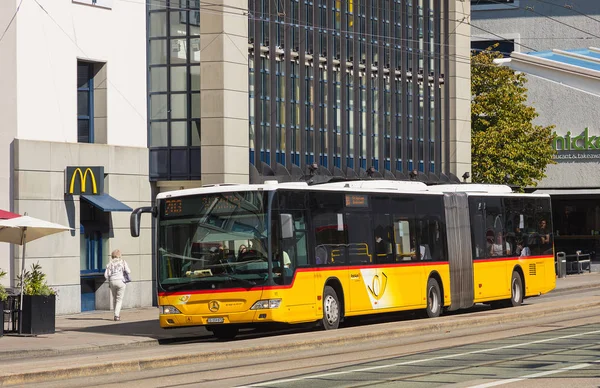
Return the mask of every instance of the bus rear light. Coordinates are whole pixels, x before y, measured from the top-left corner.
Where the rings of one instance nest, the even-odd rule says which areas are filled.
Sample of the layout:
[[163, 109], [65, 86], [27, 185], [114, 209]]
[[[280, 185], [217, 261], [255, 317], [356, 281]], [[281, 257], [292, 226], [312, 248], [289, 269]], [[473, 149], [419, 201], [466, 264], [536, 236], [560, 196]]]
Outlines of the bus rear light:
[[267, 300], [260, 300], [255, 303], [254, 304], [251, 308], [251, 310], [270, 309], [275, 309], [279, 307], [281, 303], [281, 299], [269, 299]]
[[159, 307], [159, 313], [162, 314], [181, 314], [181, 313], [176, 307], [168, 305], [164, 305]]

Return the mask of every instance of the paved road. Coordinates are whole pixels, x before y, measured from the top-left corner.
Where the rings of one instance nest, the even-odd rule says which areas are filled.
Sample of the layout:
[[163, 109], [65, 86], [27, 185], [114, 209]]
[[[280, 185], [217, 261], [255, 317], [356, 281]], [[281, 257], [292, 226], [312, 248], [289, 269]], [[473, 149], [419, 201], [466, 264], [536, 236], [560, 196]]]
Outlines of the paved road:
[[560, 383], [551, 380], [544, 383], [544, 387], [563, 387], [568, 380], [570, 386], [583, 387], [583, 380], [587, 381], [590, 387], [597, 387], [600, 382], [600, 332], [597, 323], [538, 333], [467, 345], [397, 357], [384, 358], [341, 368], [333, 368], [323, 373], [301, 375], [291, 378], [249, 385], [251, 387], [362, 387], [376, 385], [380, 387], [435, 387], [450, 385], [457, 387], [483, 388], [513, 384], [521, 386], [529, 380], [553, 376], [563, 379]]
[[[501, 316], [522, 309], [485, 310], [460, 316], [492, 317], [488, 325], [444, 327], [441, 318], [439, 330], [425, 330], [387, 338], [378, 336], [368, 340], [346, 342], [319, 347], [312, 344], [306, 347], [298, 346], [293, 350], [287, 349], [290, 341], [317, 336], [325, 340], [329, 335], [355, 331], [354, 327], [333, 332], [310, 332], [221, 343], [223, 350], [233, 350], [242, 343], [245, 347], [262, 342], [271, 343], [272, 351], [227, 358], [200, 358], [194, 362], [162, 368], [153, 368], [125, 373], [65, 380], [55, 383], [35, 384], [36, 387], [52, 387], [107, 386], [125, 383], [129, 388], [142, 387], [224, 387], [247, 386], [286, 387], [358, 387], [370, 385], [387, 386], [434, 387], [448, 385], [459, 387], [481, 386], [485, 384], [505, 384], [515, 379], [526, 379], [512, 382], [516, 385], [539, 384], [540, 378], [550, 379], [543, 388], [571, 386], [600, 386], [600, 355], [600, 305], [591, 308], [550, 314], [541, 314], [526, 321], [502, 321]], [[153, 348], [154, 356], [182, 354], [214, 345], [210, 343], [175, 344]], [[600, 298], [600, 291], [596, 290], [553, 295], [553, 304], [574, 304], [582, 297]], [[391, 322], [359, 328], [374, 332], [380, 329], [391, 330], [394, 325], [407, 325], [402, 322]], [[417, 320], [412, 324], [416, 326], [431, 320]], [[70, 362], [78, 362], [73, 356]]]

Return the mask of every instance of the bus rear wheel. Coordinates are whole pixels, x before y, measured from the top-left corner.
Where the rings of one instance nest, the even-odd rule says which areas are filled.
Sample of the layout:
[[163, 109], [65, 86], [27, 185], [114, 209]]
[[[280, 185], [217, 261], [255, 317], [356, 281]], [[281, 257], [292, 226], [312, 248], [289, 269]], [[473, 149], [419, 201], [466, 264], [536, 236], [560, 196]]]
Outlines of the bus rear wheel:
[[321, 323], [324, 329], [329, 330], [337, 329], [339, 327], [341, 312], [338, 296], [333, 288], [329, 286], [325, 286], [323, 294], [323, 317]]
[[427, 317], [432, 318], [439, 317], [441, 313], [442, 309], [442, 301], [440, 288], [438, 283], [436, 279], [432, 278], [428, 280], [426, 292], [427, 304], [426, 313]]
[[511, 299], [507, 304], [509, 307], [512, 306], [514, 307], [522, 305], [524, 295], [523, 290], [523, 283], [522, 279], [520, 275], [517, 271], [513, 271], [512, 275], [511, 284]]
[[212, 326], [210, 329], [215, 337], [220, 340], [231, 340], [235, 338], [239, 332], [239, 328], [235, 326], [223, 325], [218, 326]]

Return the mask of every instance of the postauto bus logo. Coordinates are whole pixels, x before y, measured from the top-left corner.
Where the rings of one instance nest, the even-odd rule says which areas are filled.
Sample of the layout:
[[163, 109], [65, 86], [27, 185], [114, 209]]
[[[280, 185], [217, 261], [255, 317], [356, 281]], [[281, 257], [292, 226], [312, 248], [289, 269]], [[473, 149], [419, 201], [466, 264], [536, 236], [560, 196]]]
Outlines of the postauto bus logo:
[[100, 166], [92, 167], [81, 167], [78, 166], [74, 167], [67, 167], [65, 174], [65, 194], [74, 195], [88, 194], [95, 195], [103, 193], [104, 175], [104, 167]]

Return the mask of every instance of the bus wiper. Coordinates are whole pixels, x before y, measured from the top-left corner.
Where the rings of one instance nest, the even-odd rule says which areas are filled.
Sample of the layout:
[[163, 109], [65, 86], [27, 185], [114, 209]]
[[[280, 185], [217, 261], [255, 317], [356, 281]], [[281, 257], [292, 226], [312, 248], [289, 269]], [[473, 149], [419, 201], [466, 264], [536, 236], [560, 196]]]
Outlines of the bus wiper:
[[190, 287], [194, 284], [199, 282], [197, 281], [192, 281], [188, 282], [171, 285], [169, 285], [169, 291], [173, 291], [181, 289], [188, 287]]
[[256, 285], [256, 282], [242, 278], [238, 277], [234, 275], [228, 274], [219, 274], [215, 276], [220, 276], [225, 277], [229, 279], [239, 281], [244, 284], [245, 284], [250, 287], [252, 287]]

